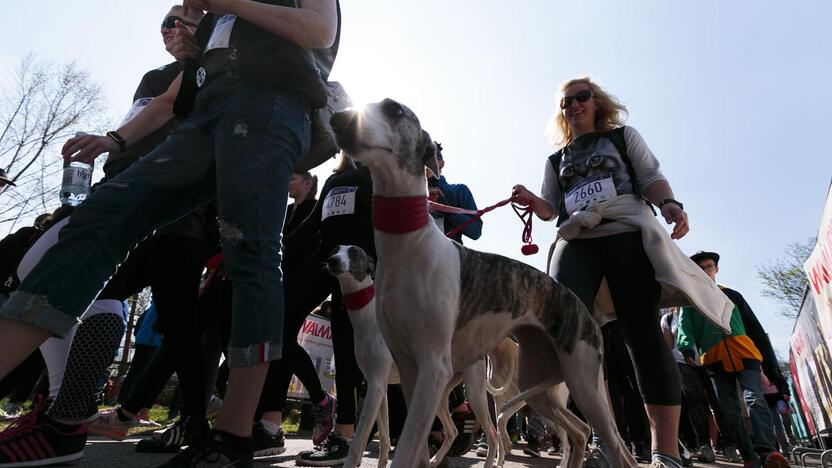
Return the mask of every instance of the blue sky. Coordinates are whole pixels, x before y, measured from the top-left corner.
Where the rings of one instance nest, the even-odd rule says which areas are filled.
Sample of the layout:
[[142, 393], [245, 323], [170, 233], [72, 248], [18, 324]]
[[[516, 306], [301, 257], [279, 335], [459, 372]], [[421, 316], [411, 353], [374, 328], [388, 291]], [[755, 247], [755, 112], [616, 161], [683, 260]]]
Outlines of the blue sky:
[[[333, 74], [360, 103], [392, 97], [412, 107], [427, 130], [444, 145], [448, 180], [468, 184], [481, 207], [506, 198], [515, 182], [539, 189], [545, 157], [552, 152], [542, 132], [553, 109], [557, 85], [574, 76], [590, 75], [630, 107], [629, 124], [636, 127], [662, 163], [663, 170], [691, 217], [691, 233], [678, 244], [684, 251], [715, 250], [723, 255], [719, 280], [743, 293], [767, 328], [778, 351], [785, 356], [793, 323], [777, 316], [778, 305], [762, 297], [755, 267], [781, 256], [785, 245], [815, 235], [832, 173], [825, 106], [832, 102], [832, 60], [828, 31], [832, 2], [714, 1], [679, 2], [615, 1], [535, 1], [343, 0], [344, 23], [341, 50]], [[168, 62], [157, 28], [171, 1], [116, 2], [96, 0], [72, 3], [34, 0], [7, 5], [7, 22], [0, 31], [0, 67], [9, 68], [30, 50], [47, 60], [74, 61], [92, 73], [105, 91], [113, 126], [129, 108], [135, 88], [143, 72]], [[520, 254], [521, 225], [509, 208], [486, 215], [482, 238], [469, 246], [518, 258], [544, 269], [546, 247], [554, 237], [554, 224], [537, 222], [533, 233], [542, 253], [528, 258]], [[327, 167], [317, 171], [325, 178]]]

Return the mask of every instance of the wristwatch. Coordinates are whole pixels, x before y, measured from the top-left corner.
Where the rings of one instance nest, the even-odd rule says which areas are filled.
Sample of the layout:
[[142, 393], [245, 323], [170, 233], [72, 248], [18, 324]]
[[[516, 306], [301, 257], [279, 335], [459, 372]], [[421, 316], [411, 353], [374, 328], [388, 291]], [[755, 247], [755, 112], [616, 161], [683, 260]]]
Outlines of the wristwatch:
[[119, 148], [119, 152], [121, 153], [125, 152], [127, 148], [127, 144], [124, 138], [116, 131], [110, 131], [106, 133], [107, 138], [108, 137], [118, 144]]
[[684, 210], [684, 205], [680, 202], [674, 199], [670, 198], [661, 201], [658, 206], [661, 209], [665, 204], [670, 203], [676, 204], [680, 209]]

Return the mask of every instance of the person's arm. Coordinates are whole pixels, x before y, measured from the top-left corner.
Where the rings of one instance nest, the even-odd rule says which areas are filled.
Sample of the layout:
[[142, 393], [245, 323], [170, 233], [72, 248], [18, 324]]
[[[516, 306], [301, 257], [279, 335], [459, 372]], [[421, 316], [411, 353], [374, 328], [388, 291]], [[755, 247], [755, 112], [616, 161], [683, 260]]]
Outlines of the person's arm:
[[[469, 188], [463, 184], [458, 184], [456, 188], [457, 201], [458, 207], [468, 210], [478, 210], [477, 205]], [[483, 223], [481, 218], [478, 218], [463, 229], [462, 234], [474, 240], [481, 237]], [[474, 215], [458, 214], [448, 214], [447, 218], [453, 226], [459, 226], [468, 221]]]
[[193, 8], [221, 13], [233, 14], [277, 36], [287, 39], [304, 48], [328, 48], [334, 43], [337, 32], [337, 13], [336, 0], [298, 0], [298, 8], [287, 7], [262, 3], [251, 0], [184, 0], [185, 9]]
[[544, 176], [542, 189], [541, 193], [542, 197], [536, 195], [524, 186], [519, 184], [513, 187], [512, 193], [516, 198], [517, 203], [524, 206], [532, 206], [535, 214], [539, 219], [546, 221], [551, 221], [559, 214], [555, 211], [555, 207], [559, 206], [559, 202], [561, 195], [555, 171], [550, 162], [547, 160], [544, 167]]
[[678, 334], [676, 343], [680, 351], [684, 356], [687, 363], [691, 365], [698, 365], [694, 358], [696, 347], [696, 315], [699, 313], [694, 310], [687, 308], [682, 308], [679, 315], [679, 323]]
[[[661, 172], [658, 160], [649, 148], [641, 135], [634, 128], [627, 126], [625, 130], [625, 138], [627, 146], [627, 154], [632, 163], [638, 181], [642, 188], [642, 192], [645, 198], [657, 207], [666, 199], [675, 199], [672, 188]], [[685, 236], [689, 231], [688, 217], [686, 212], [678, 205], [671, 202], [664, 205], [660, 209], [662, 215], [668, 224], [675, 224], [671, 235], [671, 239], [679, 239]]]
[[[124, 125], [116, 130], [125, 140], [128, 146], [162, 127], [173, 118], [173, 104], [178, 93], [182, 77], [181, 71], [168, 88], [165, 93], [153, 98], [142, 111]], [[87, 163], [91, 163], [96, 157], [105, 152], [119, 152], [119, 146], [114, 140], [107, 136], [89, 135], [82, 135], [70, 139], [63, 146], [61, 153], [66, 161], [79, 161]]]

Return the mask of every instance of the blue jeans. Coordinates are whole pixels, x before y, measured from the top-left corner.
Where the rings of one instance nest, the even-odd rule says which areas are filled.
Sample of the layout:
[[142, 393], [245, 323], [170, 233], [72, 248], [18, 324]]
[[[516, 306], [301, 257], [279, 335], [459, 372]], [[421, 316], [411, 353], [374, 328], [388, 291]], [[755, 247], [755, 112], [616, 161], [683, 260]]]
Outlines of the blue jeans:
[[217, 198], [222, 243], [227, 271], [234, 282], [232, 323], [229, 365], [239, 367], [279, 359], [281, 355], [284, 299], [280, 261], [281, 232], [287, 204], [288, 184], [295, 161], [309, 149], [310, 123], [306, 104], [292, 94], [244, 85], [233, 77], [223, 76], [207, 84], [198, 95], [193, 112], [162, 144], [113, 179], [102, 185], [75, 210], [69, 223], [61, 230], [58, 244], [48, 251], [0, 312], [0, 317], [30, 324], [59, 336], [66, 335], [136, 244], [157, 228], [176, 220], [209, 201]]
[[[745, 461], [757, 460], [759, 453], [765, 453], [775, 451], [776, 444], [771, 416], [769, 409], [763, 394], [760, 369], [746, 368], [738, 372], [725, 372], [721, 369], [713, 371], [711, 375], [727, 427], [725, 429], [735, 440], [742, 456]], [[737, 390], [737, 383], [742, 390], [745, 403], [748, 409], [753, 433], [752, 437], [749, 436], [742, 421]]]

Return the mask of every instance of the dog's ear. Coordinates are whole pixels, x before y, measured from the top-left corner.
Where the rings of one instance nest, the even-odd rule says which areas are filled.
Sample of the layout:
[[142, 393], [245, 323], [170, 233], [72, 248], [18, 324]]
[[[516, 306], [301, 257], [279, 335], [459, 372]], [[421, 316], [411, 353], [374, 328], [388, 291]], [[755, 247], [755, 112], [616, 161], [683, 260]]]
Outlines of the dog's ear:
[[423, 148], [422, 157], [423, 164], [433, 172], [438, 177], [440, 173], [436, 156], [436, 149], [435, 144], [428, 133], [426, 131], [422, 130], [420, 145]]
[[372, 258], [368, 258], [368, 262], [367, 271], [369, 275], [371, 278], [375, 278], [375, 271], [376, 267], [375, 262]]

